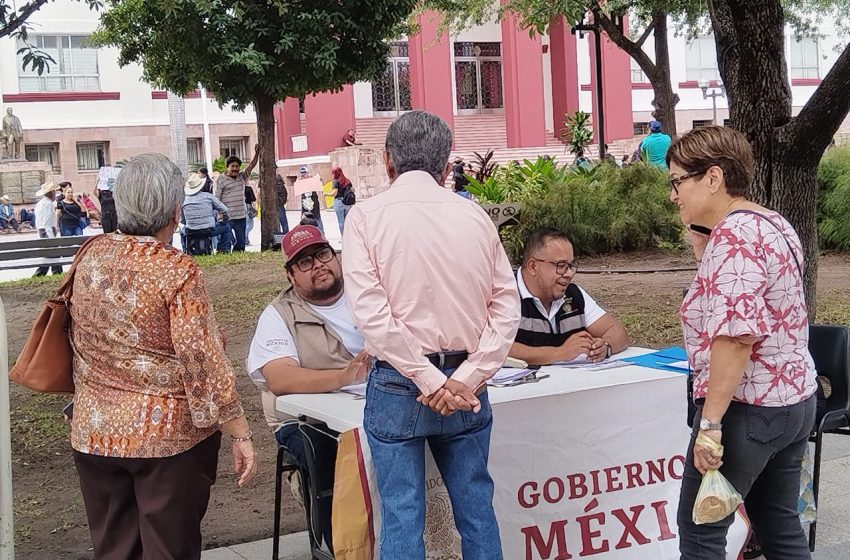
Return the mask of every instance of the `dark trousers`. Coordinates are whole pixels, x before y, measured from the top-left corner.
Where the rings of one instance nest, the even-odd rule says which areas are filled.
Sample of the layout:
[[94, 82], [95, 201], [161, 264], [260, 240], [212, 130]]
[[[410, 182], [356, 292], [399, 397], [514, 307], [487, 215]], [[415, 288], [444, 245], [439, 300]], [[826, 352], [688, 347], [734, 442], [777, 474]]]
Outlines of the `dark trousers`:
[[17, 221], [14, 217], [10, 218], [0, 217], [0, 228], [5, 229], [12, 229], [17, 231], [19, 229], [19, 225]]
[[171, 457], [160, 458], [134, 459], [97, 456], [74, 451], [74, 460], [79, 476], [96, 560], [200, 560], [202, 546], [200, 525], [207, 509], [211, 487], [215, 481], [221, 434], [217, 432], [189, 450]]
[[104, 208], [102, 211], [101, 220], [102, 227], [104, 233], [111, 233], [117, 230], [117, 212], [113, 209], [108, 209]]
[[281, 227], [281, 233], [285, 234], [289, 232], [288, 218], [285, 207], [279, 207], [278, 211], [280, 227]]
[[247, 218], [243, 218], [239, 219], [231, 219], [229, 223], [232, 229], [235, 240], [233, 244], [233, 251], [236, 252], [244, 251], [246, 244], [246, 234]]
[[[798, 500], [802, 462], [809, 435], [812, 431], [816, 407], [816, 398], [812, 397], [805, 401], [788, 407], [764, 407], [732, 402], [723, 420], [723, 464], [720, 471], [744, 498], [746, 511], [767, 559], [798, 560], [811, 558], [806, 538], [802, 529], [798, 513]], [[702, 477], [693, 465], [693, 447], [703, 407], [699, 404], [694, 422], [695, 426], [687, 456], [682, 484], [678, 515], [681, 560], [725, 560], [726, 533], [733, 520], [733, 515], [714, 524], [697, 525], [692, 522], [692, 510]]]
[[35, 215], [34, 211], [30, 211], [25, 209], [20, 209], [20, 219], [22, 224], [28, 222], [30, 223], [31, 227], [35, 228]]
[[[46, 275], [48, 271], [48, 267], [44, 266], [36, 269], [34, 276], [37, 277]], [[62, 274], [63, 270], [61, 265], [59, 266], [54, 266], [50, 267], [52, 274]], [[46, 231], [43, 229], [38, 229], [39, 238], [49, 238]]]

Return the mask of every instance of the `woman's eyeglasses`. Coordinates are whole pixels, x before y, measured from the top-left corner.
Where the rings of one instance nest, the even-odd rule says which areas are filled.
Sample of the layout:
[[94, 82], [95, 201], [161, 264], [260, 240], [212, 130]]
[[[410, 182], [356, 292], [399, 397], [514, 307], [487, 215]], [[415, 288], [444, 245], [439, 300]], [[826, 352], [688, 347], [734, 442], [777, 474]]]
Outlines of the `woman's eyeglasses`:
[[295, 260], [292, 264], [302, 272], [309, 272], [315, 265], [316, 261], [323, 263], [328, 263], [336, 256], [334, 250], [330, 247], [326, 247], [313, 254], [304, 256]]
[[699, 176], [705, 174], [705, 171], [693, 171], [677, 177], [673, 177], [669, 178], [669, 185], [672, 191], [678, 195], [679, 193], [678, 188], [682, 182], [690, 178]]

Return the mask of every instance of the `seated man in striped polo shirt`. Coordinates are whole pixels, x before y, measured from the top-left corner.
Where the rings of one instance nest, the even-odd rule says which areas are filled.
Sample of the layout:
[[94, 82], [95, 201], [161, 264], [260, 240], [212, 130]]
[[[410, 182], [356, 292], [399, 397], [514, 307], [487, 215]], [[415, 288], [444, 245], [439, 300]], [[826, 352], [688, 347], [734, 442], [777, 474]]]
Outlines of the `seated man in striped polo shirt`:
[[546, 365], [585, 357], [592, 362], [600, 361], [626, 349], [629, 344], [629, 337], [622, 323], [602, 309], [590, 295], [572, 282], [577, 270], [572, 244], [564, 233], [549, 227], [535, 231], [527, 240], [524, 248], [522, 265], [517, 272], [518, 289], [521, 299], [521, 323], [509, 355], [533, 365]]

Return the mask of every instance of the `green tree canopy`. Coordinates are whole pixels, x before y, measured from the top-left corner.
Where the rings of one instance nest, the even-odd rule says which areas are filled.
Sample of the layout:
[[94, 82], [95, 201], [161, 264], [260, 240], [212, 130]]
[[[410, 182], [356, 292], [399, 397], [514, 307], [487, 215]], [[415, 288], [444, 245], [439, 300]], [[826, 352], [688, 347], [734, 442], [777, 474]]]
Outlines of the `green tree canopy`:
[[[744, 133], [753, 146], [755, 158], [754, 178], [750, 191], [750, 198], [782, 213], [795, 226], [806, 252], [805, 284], [810, 313], [814, 315], [818, 252], [817, 234], [815, 224], [817, 166], [822, 154], [850, 110], [850, 44], [839, 45], [841, 52], [827, 75], [796, 116], [792, 116], [792, 98], [785, 56], [785, 27], [789, 23], [798, 35], [816, 35], [820, 23], [828, 21], [845, 37], [850, 33], [850, 13], [847, 9], [847, 0], [607, 0], [510, 0], [501, 6], [487, 0], [425, 0], [426, 8], [444, 11], [448, 27], [463, 27], [502, 17], [506, 10], [517, 12], [524, 26], [535, 32], [544, 32], [552, 19], [561, 15], [572, 25], [590, 11], [612, 40], [638, 63], [653, 85], [656, 117], [666, 124], [675, 121], [675, 106], [678, 100], [670, 82], [667, 22], [671, 17], [681, 32], [691, 35], [711, 30], [715, 37], [719, 71], [727, 91], [732, 125]], [[614, 16], [628, 13], [633, 18], [631, 34], [624, 33], [613, 24]], [[656, 60], [651, 60], [641, 48], [650, 33], [654, 35]]]
[[187, 94], [201, 84], [221, 103], [243, 108], [252, 103], [256, 112], [260, 145], [263, 248], [270, 247], [272, 233], [276, 231], [277, 205], [274, 189], [275, 160], [274, 147], [274, 104], [288, 97], [301, 97], [312, 93], [339, 89], [346, 84], [375, 77], [385, 69], [388, 50], [387, 39], [404, 32], [407, 20], [416, 5], [416, 0], [349, 0], [332, 2], [264, 0], [124, 0], [110, 2], [94, 39], [98, 45], [118, 47], [120, 64], [141, 63], [146, 81], [178, 94]]
[[[45, 71], [49, 71], [49, 65], [56, 62], [43, 51], [28, 42], [29, 29], [28, 20], [46, 4], [49, 0], [31, 0], [22, 4], [10, 2], [5, 0], [0, 0], [0, 38], [9, 37], [22, 40], [24, 44], [17, 52], [23, 55], [23, 67], [31, 66], [41, 74]], [[103, 5], [101, 0], [82, 0], [92, 9], [100, 9]]]

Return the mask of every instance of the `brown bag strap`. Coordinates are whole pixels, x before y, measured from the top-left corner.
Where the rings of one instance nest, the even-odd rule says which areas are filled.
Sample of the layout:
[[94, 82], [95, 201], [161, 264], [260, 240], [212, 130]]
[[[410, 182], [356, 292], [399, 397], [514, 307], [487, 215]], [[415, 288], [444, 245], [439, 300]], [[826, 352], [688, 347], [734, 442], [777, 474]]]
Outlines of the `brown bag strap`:
[[73, 283], [77, 266], [94, 241], [104, 236], [106, 234], [99, 234], [90, 237], [82, 244], [76, 254], [73, 262], [70, 268], [58, 290], [56, 298], [61, 299], [70, 300], [73, 290]]

